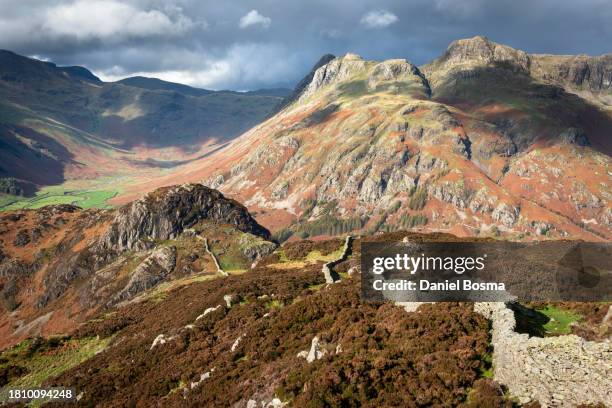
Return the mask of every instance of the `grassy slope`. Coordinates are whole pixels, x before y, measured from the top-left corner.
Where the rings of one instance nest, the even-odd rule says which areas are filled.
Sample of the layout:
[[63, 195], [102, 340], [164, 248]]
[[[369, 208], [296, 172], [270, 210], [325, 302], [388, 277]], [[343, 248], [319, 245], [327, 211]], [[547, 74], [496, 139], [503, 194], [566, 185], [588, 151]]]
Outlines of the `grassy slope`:
[[547, 316], [550, 320], [543, 326], [547, 333], [551, 335], [571, 334], [571, 324], [580, 320], [581, 316], [570, 311], [564, 310], [551, 305], [550, 304], [547, 308], [537, 310]]
[[58, 375], [90, 358], [105, 348], [109, 344], [111, 337], [105, 339], [93, 338], [72, 339], [68, 338], [53, 338], [49, 340], [26, 340], [14, 347], [0, 354], [0, 371], [5, 370], [9, 367], [21, 367], [27, 370], [25, 375], [15, 378], [9, 378], [9, 382], [0, 389], [0, 402], [6, 397], [9, 388], [29, 388], [40, 387], [45, 380]]

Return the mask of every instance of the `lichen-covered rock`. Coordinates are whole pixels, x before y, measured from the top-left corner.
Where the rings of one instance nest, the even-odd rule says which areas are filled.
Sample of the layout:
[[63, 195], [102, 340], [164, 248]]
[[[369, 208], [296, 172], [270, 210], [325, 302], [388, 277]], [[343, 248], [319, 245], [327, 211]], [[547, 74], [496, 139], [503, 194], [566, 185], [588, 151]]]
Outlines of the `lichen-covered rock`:
[[276, 249], [277, 245], [272, 242], [264, 240], [259, 237], [255, 236], [251, 234], [243, 234], [240, 239], [238, 243], [241, 251], [245, 257], [251, 261], [255, 261], [271, 253]]
[[127, 285], [113, 298], [112, 303], [117, 302], [132, 298], [136, 295], [155, 286], [161, 282], [174, 270], [176, 263], [176, 248], [172, 246], [170, 247], [162, 247], [157, 249], [136, 267]]
[[472, 194], [471, 190], [467, 188], [463, 180], [460, 180], [455, 182], [446, 181], [438, 183], [429, 187], [429, 194], [442, 201], [450, 203], [461, 210], [466, 208]]
[[510, 227], [515, 224], [518, 218], [520, 212], [520, 208], [516, 206], [512, 206], [502, 202], [492, 211], [491, 215], [493, 220], [508, 227]]

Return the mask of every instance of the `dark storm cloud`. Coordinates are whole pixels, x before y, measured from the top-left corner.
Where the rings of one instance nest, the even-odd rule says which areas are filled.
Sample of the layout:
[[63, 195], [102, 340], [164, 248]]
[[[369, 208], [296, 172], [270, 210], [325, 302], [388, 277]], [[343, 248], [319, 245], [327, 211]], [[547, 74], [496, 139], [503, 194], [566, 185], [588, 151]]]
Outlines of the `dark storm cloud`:
[[171, 1], [153, 0], [35, 0], [19, 2], [0, 0], [0, 48], [48, 59], [63, 65], [85, 65], [104, 78], [113, 79], [136, 74], [143, 74], [209, 88], [251, 89], [274, 86], [292, 86], [322, 54], [354, 52], [371, 59], [405, 58], [416, 64], [422, 64], [440, 55], [452, 40], [482, 34], [493, 40], [532, 52], [572, 54], [583, 53], [598, 55], [612, 51], [612, 2], [608, 0], [563, 1], [490, 0], [376, 0], [310, 0], [306, 1], [252, 0], [212, 1], [182, 0]]

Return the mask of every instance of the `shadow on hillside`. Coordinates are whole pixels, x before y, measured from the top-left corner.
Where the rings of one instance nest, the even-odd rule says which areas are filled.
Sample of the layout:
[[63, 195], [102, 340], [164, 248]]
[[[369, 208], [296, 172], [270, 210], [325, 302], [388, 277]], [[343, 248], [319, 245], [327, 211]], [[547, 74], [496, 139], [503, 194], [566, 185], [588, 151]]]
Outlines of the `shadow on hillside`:
[[65, 181], [64, 173], [65, 167], [69, 164], [75, 164], [73, 155], [62, 145], [52, 138], [29, 128], [18, 126], [0, 125], [0, 177], [10, 177], [38, 185], [59, 185]]
[[[460, 71], [450, 75], [434, 87], [432, 100], [456, 106], [465, 111], [483, 110], [490, 106], [501, 105], [521, 114], [509, 119], [506, 110], [486, 113], [485, 120], [493, 124], [511, 119], [518, 133], [531, 132], [534, 137], [522, 136], [527, 140], [559, 143], [563, 142], [562, 132], [570, 128], [576, 128], [584, 130], [590, 144], [595, 149], [607, 155], [612, 155], [612, 141], [609, 137], [609, 130], [612, 126], [612, 118], [591, 102], [565, 90], [557, 85], [548, 84], [535, 80], [523, 71], [509, 64], [500, 63], [493, 67], [482, 67]], [[508, 129], [500, 129], [501, 134], [511, 136]], [[530, 146], [522, 146], [524, 150]]]
[[550, 321], [550, 318], [544, 314], [536, 310], [531, 309], [517, 303], [515, 304], [510, 304], [509, 307], [514, 313], [516, 321], [516, 326], [515, 331], [519, 333], [525, 333], [530, 335], [528, 336], [539, 337], [545, 337], [547, 331], [544, 326]]

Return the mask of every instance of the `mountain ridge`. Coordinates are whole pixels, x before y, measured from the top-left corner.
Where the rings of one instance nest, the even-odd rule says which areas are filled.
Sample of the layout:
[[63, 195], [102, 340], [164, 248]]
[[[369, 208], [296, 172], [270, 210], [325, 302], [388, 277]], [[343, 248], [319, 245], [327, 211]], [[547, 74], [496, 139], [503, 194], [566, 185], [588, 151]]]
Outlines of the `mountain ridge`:
[[[449, 69], [467, 70], [471, 68], [470, 63], [478, 62], [486, 64], [499, 63], [508, 63], [517, 70], [522, 71], [536, 79], [549, 82], [562, 87], [568, 92], [590, 91], [601, 92], [612, 91], [612, 53], [604, 54], [598, 56], [578, 55], [530, 54], [505, 45], [496, 43], [483, 36], [476, 36], [472, 38], [453, 41], [442, 56], [422, 66], [425, 71], [431, 73], [442, 70]], [[610, 105], [610, 100], [606, 98], [606, 105]]]
[[[332, 224], [345, 222], [374, 230], [404, 223], [465, 235], [498, 233], [496, 229], [520, 236], [558, 233], [562, 236], [583, 236], [598, 240], [609, 235], [611, 212], [606, 209], [610, 192], [605, 188], [609, 167], [610, 141], [607, 135], [612, 119], [600, 99], [608, 96], [607, 84], [596, 95], [579, 95], [570, 83], [565, 90], [556, 82], [529, 75], [530, 55], [479, 37], [453, 43], [441, 58], [419, 68], [404, 60], [366, 61], [353, 54], [331, 59], [303, 80], [298, 98], [278, 115], [245, 134], [201, 164], [201, 170], [189, 165], [181, 175], [199, 178], [246, 203], [273, 231], [288, 227], [295, 233], [322, 218]], [[546, 175], [559, 181], [558, 174], [571, 173], [578, 179], [574, 184], [567, 178], [547, 193], [526, 168], [542, 169], [544, 157], [557, 175]], [[458, 63], [449, 70], [444, 56], [458, 58]], [[533, 191], [517, 189], [517, 183], [532, 184]], [[574, 170], [562, 169], [566, 160], [576, 163]], [[583, 174], [599, 175], [589, 181]], [[383, 211], [383, 217], [371, 215]], [[300, 179], [290, 174], [303, 174]]]

